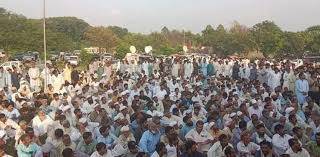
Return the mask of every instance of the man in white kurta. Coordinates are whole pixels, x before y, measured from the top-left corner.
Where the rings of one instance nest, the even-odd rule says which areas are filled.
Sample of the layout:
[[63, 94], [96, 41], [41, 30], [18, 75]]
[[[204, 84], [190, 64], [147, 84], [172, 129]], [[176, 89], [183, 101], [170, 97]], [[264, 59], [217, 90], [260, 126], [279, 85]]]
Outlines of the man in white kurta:
[[149, 65], [147, 61], [143, 61], [145, 62], [142, 64], [142, 70], [144, 70], [145, 74], [145, 75], [149, 76], [149, 75], [148, 71], [149, 73], [148, 67]]
[[35, 66], [35, 62], [30, 69], [29, 67], [29, 69], [28, 74], [30, 78], [30, 88], [33, 90], [37, 90], [40, 86], [40, 72], [39, 68]]
[[203, 125], [204, 125], [202, 121], [198, 121], [195, 128], [189, 131], [185, 136], [186, 139], [189, 139], [194, 141], [198, 143], [198, 151], [202, 153], [208, 151], [211, 145], [211, 143], [213, 140], [213, 138], [210, 133], [203, 129]]
[[63, 77], [56, 72], [56, 73], [52, 75], [51, 79], [51, 83], [54, 89], [55, 94], [56, 93], [59, 93], [60, 89], [62, 86], [63, 83], [64, 85], [64, 81]]
[[281, 82], [280, 82], [282, 74], [280, 73], [278, 69], [276, 69], [271, 73], [270, 82], [270, 86], [273, 91], [276, 87], [280, 86]]
[[69, 64], [66, 64], [65, 69], [64, 67], [63, 74], [64, 80], [69, 82], [70, 84], [71, 82], [71, 72], [72, 72], [71, 68]]
[[283, 74], [283, 84], [282, 88], [284, 89], [285, 88], [289, 89], [289, 83], [290, 69], [286, 69], [284, 73]]
[[299, 78], [300, 79], [296, 80], [296, 90], [295, 90], [298, 101], [299, 104], [303, 104], [306, 100], [305, 100], [308, 95], [309, 89], [309, 84], [307, 80], [305, 79], [305, 75], [302, 73], [299, 74]]
[[210, 157], [224, 157], [225, 155], [224, 151], [229, 145], [229, 147], [233, 147], [229, 142], [228, 144], [228, 139], [226, 135], [222, 134], [224, 135], [219, 135], [222, 137], [219, 137], [219, 141], [215, 142], [209, 150], [208, 149], [207, 156]]
[[43, 135], [48, 132], [48, 127], [53, 124], [54, 121], [49, 117], [50, 116], [45, 115], [44, 111], [39, 111], [37, 116], [34, 117], [32, 121], [32, 126], [34, 130], [35, 134], [35, 135], [39, 136]]
[[178, 77], [179, 73], [179, 68], [180, 66], [178, 62], [177, 64], [176, 60], [172, 67], [172, 76], [177, 77]]
[[184, 65], [184, 76], [185, 80], [186, 78], [190, 78], [193, 70], [193, 64], [189, 61], [187, 61]]
[[5, 73], [3, 67], [0, 67], [0, 88], [6, 87], [5, 86]]

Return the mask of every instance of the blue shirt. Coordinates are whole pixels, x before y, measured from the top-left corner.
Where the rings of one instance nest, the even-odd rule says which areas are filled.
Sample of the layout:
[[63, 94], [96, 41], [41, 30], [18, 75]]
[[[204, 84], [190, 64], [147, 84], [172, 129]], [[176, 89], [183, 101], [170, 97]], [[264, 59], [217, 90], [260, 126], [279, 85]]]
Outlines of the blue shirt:
[[191, 130], [195, 128], [194, 124], [193, 126], [189, 126], [185, 124], [184, 124], [182, 128], [180, 130], [179, 135], [180, 133], [180, 138], [184, 140], [185, 140], [185, 135]]
[[154, 134], [148, 130], [144, 132], [140, 140], [139, 144], [140, 148], [145, 152], [149, 154], [147, 155], [152, 155], [152, 152], [153, 154], [156, 148], [156, 144], [160, 141], [160, 136], [162, 135], [158, 132], [155, 134]]
[[21, 144], [17, 145], [16, 150], [17, 148], [17, 153], [19, 157], [31, 157], [35, 155], [37, 151], [40, 151], [40, 147], [37, 145], [33, 143], [34, 144], [29, 144], [29, 145], [27, 148], [25, 145]]
[[117, 139], [118, 138], [114, 135], [109, 133], [110, 134], [106, 137], [102, 136], [97, 137], [97, 142], [99, 142], [97, 143], [102, 142], [108, 146], [111, 146]]

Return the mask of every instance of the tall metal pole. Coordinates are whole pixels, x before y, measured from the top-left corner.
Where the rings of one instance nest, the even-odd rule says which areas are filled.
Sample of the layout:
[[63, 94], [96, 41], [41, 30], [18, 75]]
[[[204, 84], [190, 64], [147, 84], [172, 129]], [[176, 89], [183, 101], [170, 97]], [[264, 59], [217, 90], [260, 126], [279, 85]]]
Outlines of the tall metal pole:
[[46, 42], [46, 20], [45, 22], [46, 16], [46, 0], [43, 0], [43, 42], [44, 46], [43, 44], [44, 48], [44, 62], [45, 74], [44, 87], [44, 91], [46, 91], [47, 87], [47, 63], [46, 65], [47, 61]]
[[185, 47], [185, 30], [183, 28], [184, 38], [184, 43], [183, 43]]

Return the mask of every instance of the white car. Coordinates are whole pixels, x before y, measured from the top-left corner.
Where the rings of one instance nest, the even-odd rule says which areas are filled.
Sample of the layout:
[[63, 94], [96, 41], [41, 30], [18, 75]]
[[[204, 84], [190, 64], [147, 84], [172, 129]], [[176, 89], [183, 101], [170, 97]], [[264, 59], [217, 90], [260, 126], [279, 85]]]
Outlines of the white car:
[[78, 65], [79, 63], [79, 57], [77, 56], [69, 56], [68, 58], [68, 62], [72, 65]]
[[6, 62], [2, 64], [1, 63], [1, 67], [3, 67], [5, 69], [12, 68], [13, 64], [15, 67], [18, 67], [23, 64], [19, 61], [9, 61], [7, 62]]

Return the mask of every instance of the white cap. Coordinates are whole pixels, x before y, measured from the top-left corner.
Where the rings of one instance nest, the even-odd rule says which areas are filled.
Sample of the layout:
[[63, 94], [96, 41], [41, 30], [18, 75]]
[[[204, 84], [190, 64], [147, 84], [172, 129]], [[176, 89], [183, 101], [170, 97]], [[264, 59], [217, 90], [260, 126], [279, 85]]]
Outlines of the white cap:
[[95, 108], [101, 105], [99, 103], [95, 103], [93, 106], [93, 108]]
[[105, 92], [108, 94], [112, 94], [113, 92], [113, 90], [109, 90]]
[[26, 103], [27, 103], [27, 102], [23, 100], [23, 102], [22, 100], [20, 104], [22, 105]]
[[121, 111], [125, 109], [127, 109], [127, 107], [122, 105], [119, 110]]
[[215, 122], [210, 122], [208, 125], [208, 129], [213, 128], [211, 127], [215, 126]]
[[129, 126], [124, 126], [119, 130], [122, 132], [129, 131], [130, 130]]
[[286, 114], [288, 114], [293, 111], [294, 111], [294, 108], [293, 107], [289, 107], [285, 109]]
[[118, 113], [114, 118], [114, 121], [116, 121], [120, 119], [121, 119], [121, 117]]
[[270, 96], [272, 96], [270, 97], [274, 96], [278, 95], [274, 92], [272, 92]]
[[6, 131], [1, 129], [0, 132], [0, 138], [4, 138], [6, 135]]
[[252, 99], [251, 102], [252, 104], [256, 104], [258, 102], [254, 99]]
[[131, 92], [128, 91], [130, 90], [124, 90], [126, 91], [121, 92], [121, 96], [123, 96]]
[[66, 106], [61, 107], [61, 110], [64, 112], [72, 108], [71, 107], [70, 105], [66, 105]]
[[177, 122], [175, 121], [171, 121], [169, 124], [169, 126], [173, 127], [173, 126], [177, 125]]
[[85, 118], [80, 118], [79, 121], [81, 123], [86, 123], [87, 121], [87, 119]]
[[236, 116], [237, 114], [234, 112], [233, 111], [230, 115], [230, 118], [232, 118]]
[[76, 93], [78, 95], [82, 94], [82, 91], [81, 90], [77, 90]]
[[145, 113], [151, 116], [153, 116], [153, 113], [149, 110]]
[[232, 119], [227, 119], [225, 123], [225, 126], [229, 126], [232, 122]]
[[240, 116], [244, 114], [240, 111], [237, 111], [237, 116]]

